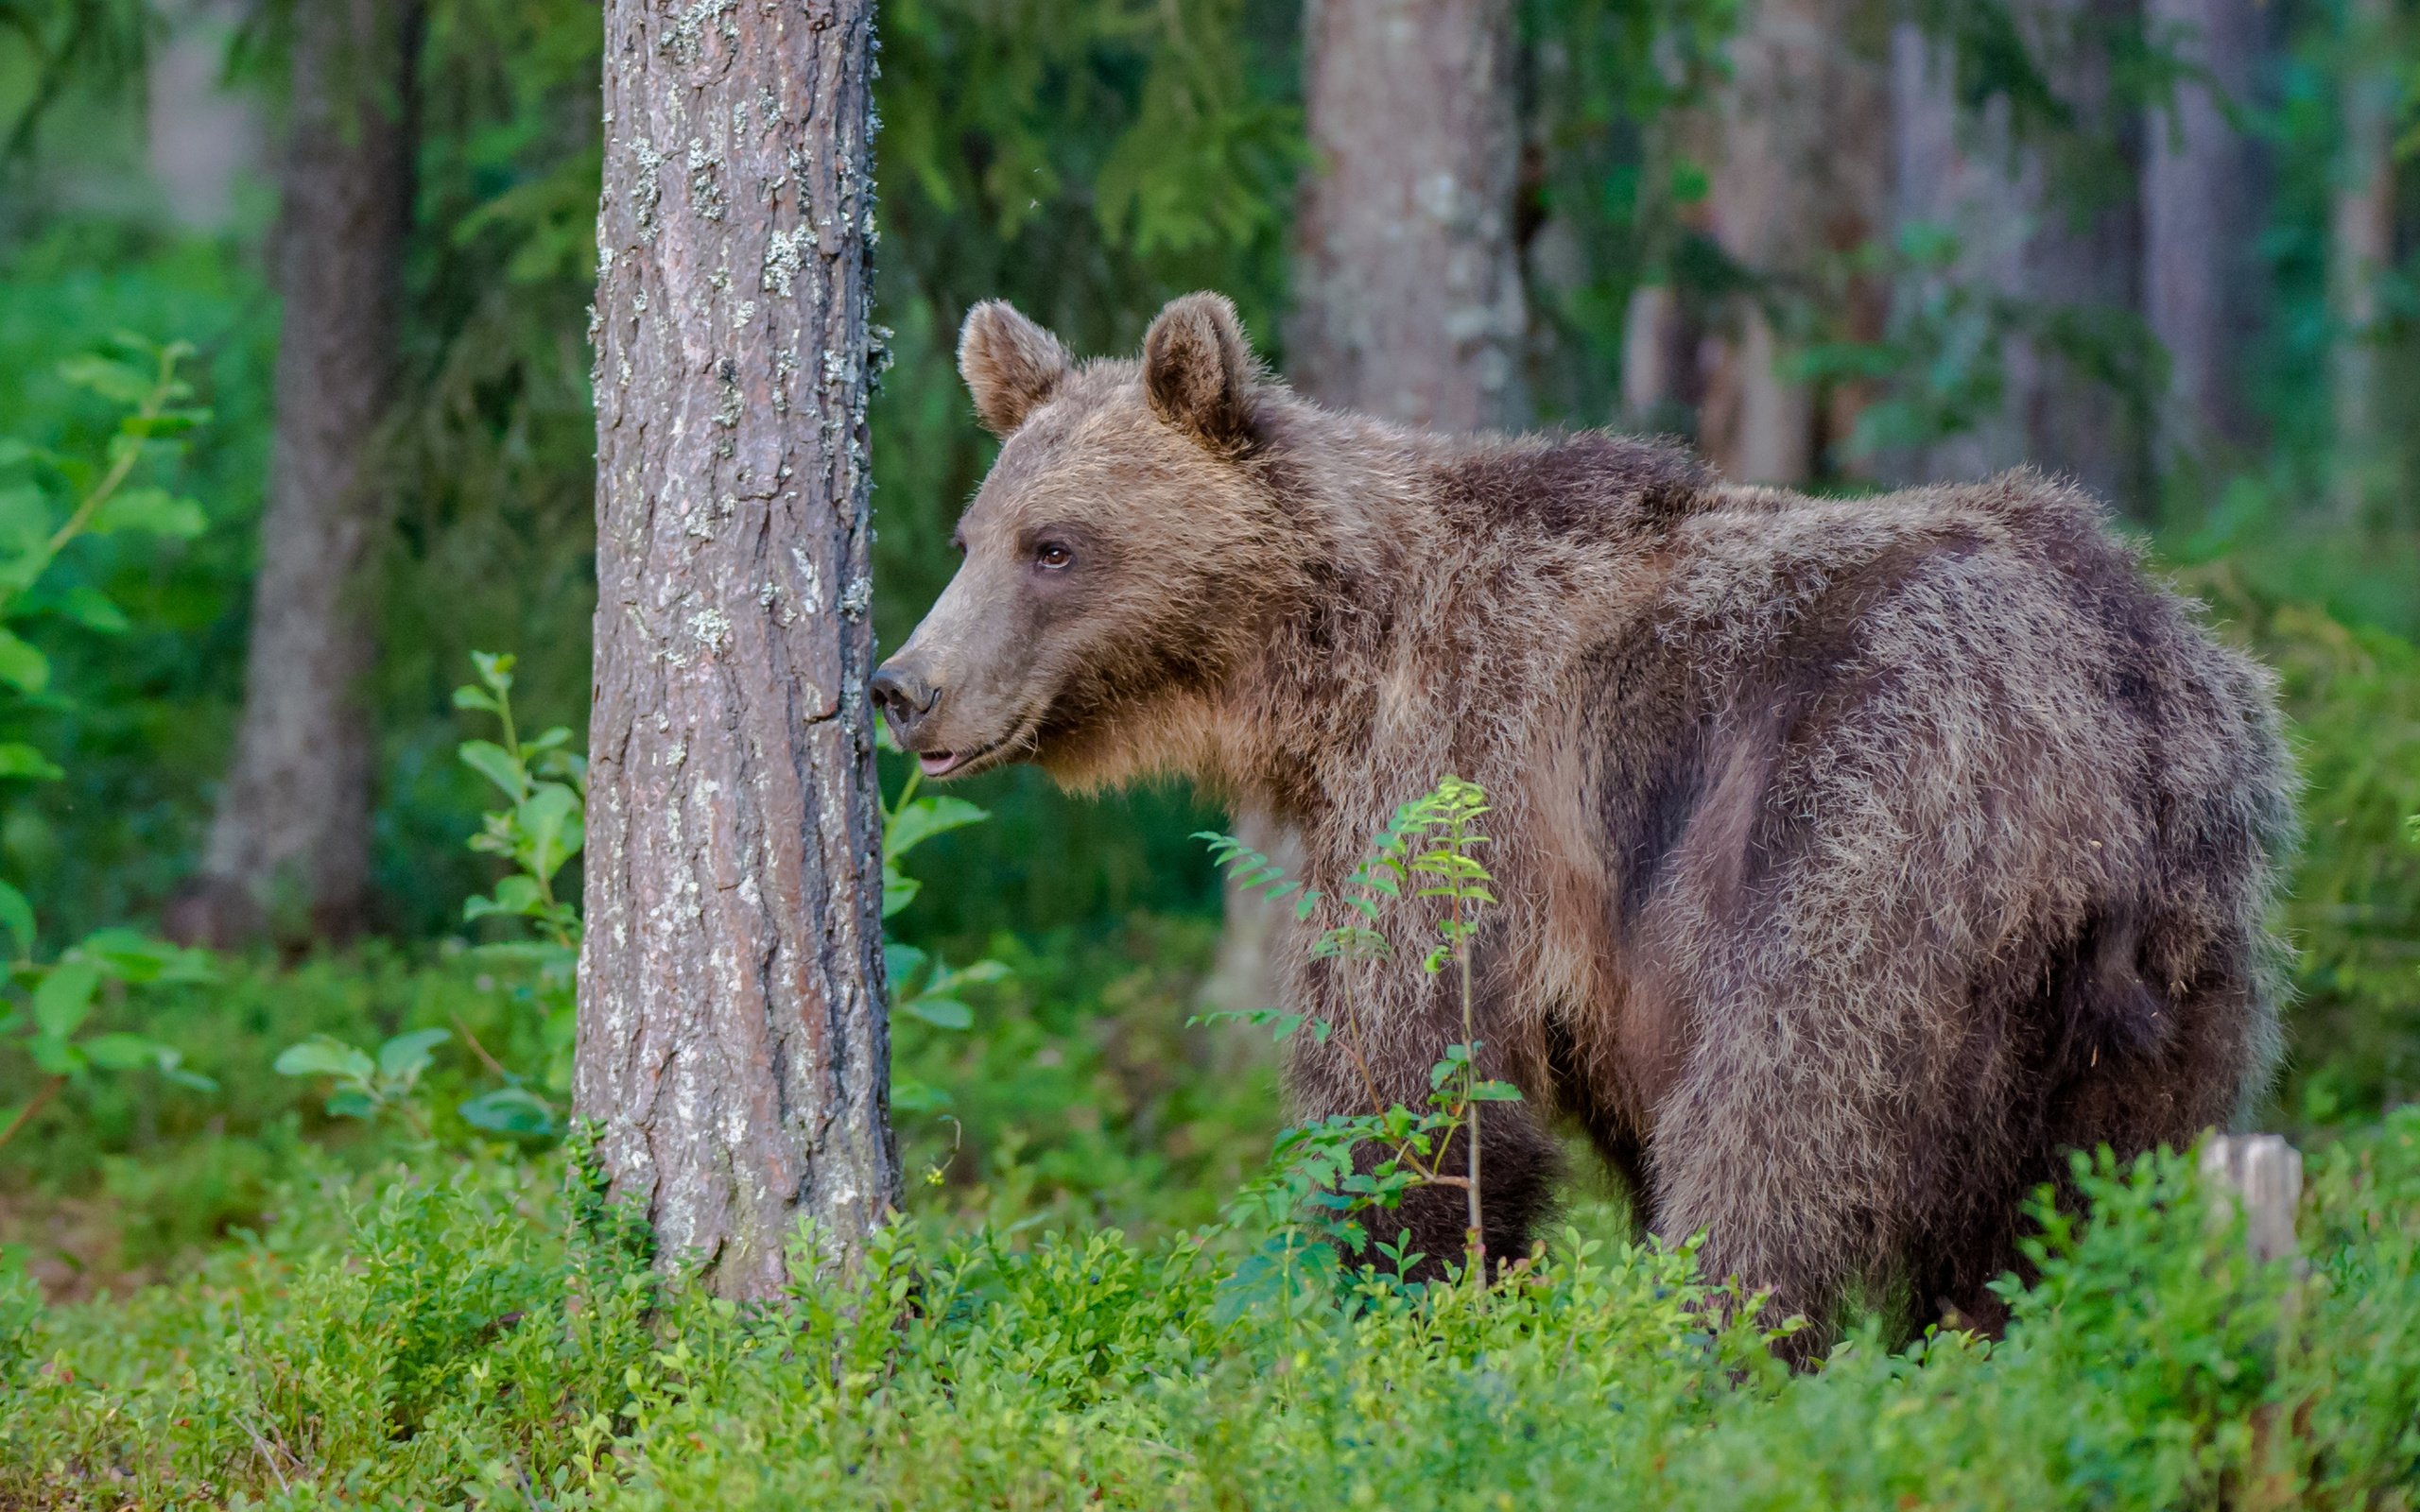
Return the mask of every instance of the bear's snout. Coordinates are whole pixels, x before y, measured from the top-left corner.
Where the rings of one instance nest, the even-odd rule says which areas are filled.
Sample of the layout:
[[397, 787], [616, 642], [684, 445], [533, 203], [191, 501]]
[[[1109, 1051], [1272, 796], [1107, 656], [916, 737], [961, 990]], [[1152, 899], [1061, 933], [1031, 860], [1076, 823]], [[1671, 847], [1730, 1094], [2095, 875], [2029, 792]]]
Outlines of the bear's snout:
[[889, 721], [900, 745], [912, 749], [915, 730], [939, 702], [939, 690], [912, 665], [903, 664], [903, 659], [894, 659], [878, 668], [870, 682], [869, 694]]

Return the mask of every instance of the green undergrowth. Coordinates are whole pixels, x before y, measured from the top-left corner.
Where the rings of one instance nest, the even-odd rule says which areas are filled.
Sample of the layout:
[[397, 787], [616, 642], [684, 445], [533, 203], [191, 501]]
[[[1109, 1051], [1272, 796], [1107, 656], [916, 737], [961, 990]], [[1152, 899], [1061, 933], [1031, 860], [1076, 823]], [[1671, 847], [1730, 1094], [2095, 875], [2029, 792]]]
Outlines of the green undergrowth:
[[[98, 1028], [135, 1028], [185, 1049], [188, 1063], [218, 1087], [205, 1093], [144, 1076], [105, 1081], [52, 1103], [0, 1157], [0, 1263], [29, 1264], [53, 1291], [83, 1295], [179, 1273], [241, 1228], [261, 1227], [277, 1185], [322, 1162], [361, 1171], [394, 1153], [379, 1131], [326, 1111], [326, 1087], [274, 1071], [280, 1051], [313, 1035], [371, 1046], [391, 1036], [445, 1029], [421, 1090], [432, 1133], [450, 1147], [479, 1137], [456, 1109], [493, 1081], [480, 1052], [514, 1068], [544, 1065], [547, 1029], [536, 974], [459, 948], [412, 952], [373, 945], [289, 966], [228, 958], [216, 981], [114, 995], [97, 1007]], [[895, 1108], [914, 1211], [961, 1224], [1112, 1223], [1142, 1234], [1203, 1223], [1266, 1160], [1280, 1119], [1273, 1054], [1256, 1037], [1188, 1025], [1218, 934], [1212, 919], [1138, 915], [1105, 928], [962, 943], [953, 960], [986, 951], [1010, 971], [974, 994], [970, 1024], [949, 1029], [902, 1015], [892, 1029], [896, 1078], [922, 1089], [915, 1106]], [[39, 1069], [18, 1057], [0, 1059], [0, 1108], [19, 1104], [39, 1085]], [[89, 1218], [79, 1228], [54, 1221], [62, 1206]], [[508, 1145], [528, 1155], [544, 1142]]]
[[2000, 1342], [1940, 1332], [1900, 1349], [1855, 1332], [1812, 1372], [1788, 1373], [1733, 1294], [1696, 1276], [1687, 1251], [1568, 1237], [1498, 1286], [1412, 1288], [1254, 1264], [1248, 1236], [1204, 1229], [1139, 1242], [1105, 1227], [1005, 1228], [928, 1216], [889, 1229], [855, 1275], [800, 1285], [784, 1306], [744, 1310], [656, 1276], [637, 1227], [564, 1172], [565, 1160], [437, 1154], [357, 1173], [323, 1161], [283, 1192], [275, 1220], [182, 1280], [118, 1301], [46, 1307], [22, 1280], [0, 1286], [0, 1504], [71, 1507], [244, 1505], [761, 1507], [1998, 1507], [2406, 1506], [2420, 1458], [2420, 1114], [2408, 1111], [2316, 1155], [2302, 1223], [2308, 1274], [2246, 1261], [2240, 1234], [2173, 1157], [2087, 1172], [2088, 1218], [2051, 1217], [2033, 1247], [2039, 1269]]

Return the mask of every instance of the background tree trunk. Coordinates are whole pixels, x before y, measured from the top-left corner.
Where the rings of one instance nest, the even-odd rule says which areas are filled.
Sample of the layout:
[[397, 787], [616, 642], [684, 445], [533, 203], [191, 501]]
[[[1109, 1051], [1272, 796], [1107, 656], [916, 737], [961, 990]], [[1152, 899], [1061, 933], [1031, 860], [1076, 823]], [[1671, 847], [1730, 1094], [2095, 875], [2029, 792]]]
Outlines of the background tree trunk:
[[221, 87], [228, 43], [243, 17], [235, 0], [167, 0], [157, 7], [163, 28], [147, 60], [147, 153], [152, 173], [177, 224], [193, 230], [216, 232], [233, 219], [239, 187], [261, 170], [265, 154], [257, 103], [246, 94]]
[[[2142, 302], [2142, 210], [2135, 179], [2127, 177], [2123, 193], [2100, 193], [2092, 186], [2061, 181], [2037, 156], [2031, 173], [2032, 227], [2025, 247], [2023, 291], [2037, 318], [2049, 323], [2014, 346], [2011, 387], [2036, 465], [2071, 474], [2100, 498], [2139, 516], [2151, 506], [2151, 408], [2158, 396], [2115, 386], [2096, 375], [2070, 342], [2127, 342], [2129, 318], [2139, 318]], [[2109, 57], [2100, 49], [2083, 46], [2065, 59], [2050, 53], [2050, 80], [2088, 133], [2112, 129], [2114, 98]], [[2069, 31], [2085, 9], [2118, 12], [2135, 0], [2046, 0], [2039, 8], [2044, 30]], [[2117, 15], [2103, 15], [2101, 25], [2116, 25]]]
[[[1951, 264], [1903, 281], [1894, 292], [1904, 321], [1927, 307], [1940, 307], [1961, 288], [1996, 299], [2022, 294], [2021, 262], [2027, 232], [2024, 203], [2037, 191], [2025, 178], [2039, 173], [2039, 164], [2020, 165], [2010, 134], [2005, 99], [1990, 99], [1977, 116], [1962, 118], [1949, 47], [1910, 22], [1901, 22], [1892, 35], [1893, 212], [1901, 233], [1920, 225], [1944, 231], [1954, 236], [1958, 252]], [[1910, 447], [1889, 459], [1887, 470], [1894, 478], [1914, 482], [1969, 479], [2024, 462], [2028, 445], [2015, 405], [2004, 403], [1980, 409], [1963, 431]], [[2005, 369], [2005, 354], [1997, 346], [1969, 339], [1979, 367]], [[1985, 311], [1969, 309], [1963, 318], [1989, 327], [1996, 321]], [[1997, 381], [2004, 370], [1978, 375]]]
[[1732, 76], [1715, 104], [1705, 229], [1726, 254], [1764, 284], [1734, 300], [1726, 320], [1708, 343], [1699, 439], [1708, 457], [1725, 476], [1739, 482], [1798, 484], [1814, 477], [1827, 444], [1839, 438], [1814, 385], [1788, 371], [1789, 349], [1816, 335], [1871, 340], [1881, 334], [1882, 299], [1849, 271], [1849, 255], [1882, 231], [1887, 206], [1887, 92], [1884, 67], [1855, 50], [1857, 0], [1760, 0], [1728, 46]]
[[647, 0], [614, 0], [605, 9], [605, 160], [597, 298], [598, 594], [575, 1112], [601, 1125], [600, 1153], [616, 1192], [645, 1203], [666, 1261], [696, 1263], [719, 1295], [766, 1298], [786, 1282], [786, 1246], [801, 1219], [814, 1223], [827, 1259], [850, 1255], [898, 1198], [897, 1155], [888, 1123], [889, 1047], [880, 949], [880, 818], [867, 680], [873, 666], [866, 433], [873, 219], [868, 0], [820, 0], [805, 6], [695, 6], [667, 14]]
[[[1508, 0], [1309, 0], [1305, 15], [1307, 130], [1313, 153], [1298, 208], [1288, 360], [1294, 386], [1318, 401], [1446, 432], [1517, 427], [1528, 419], [1521, 368], [1528, 322], [1513, 221], [1520, 165], [1512, 9]], [[1202, 999], [1217, 1008], [1245, 1012], [1275, 1004], [1276, 964], [1270, 955], [1274, 908], [1228, 885], [1220, 950]], [[1301, 858], [1264, 815], [1236, 815], [1235, 833], [1294, 871]]]
[[400, 265], [410, 215], [413, 71], [421, 23], [416, 0], [328, 0], [294, 9], [289, 132], [283, 162], [274, 273], [285, 305], [274, 387], [276, 416], [246, 670], [245, 700], [232, 769], [219, 798], [199, 889], [177, 910], [181, 933], [225, 942], [305, 923], [320, 936], [338, 938], [361, 927], [368, 901], [374, 731], [359, 689], [376, 654], [367, 580], [389, 505], [373, 460], [395, 391]]
[[2330, 353], [2330, 386], [2335, 444], [2329, 490], [2340, 524], [2354, 524], [2391, 489], [2393, 461], [2384, 425], [2378, 339], [2381, 277], [2394, 266], [2394, 170], [2392, 151], [2398, 91], [2391, 48], [2393, 11], [2390, 0], [2348, 0], [2344, 24], [2341, 160], [2331, 208], [2329, 252], [2330, 302], [2334, 327]]
[[1512, 215], [1520, 162], [1510, 0], [1310, 0], [1306, 12], [1305, 120], [1313, 157], [1298, 210], [1294, 312], [1288, 351], [1295, 385], [1319, 400], [1441, 431], [1517, 426], [1527, 418], [1521, 365], [1527, 321]]
[[1695, 352], [1685, 309], [1677, 290], [1668, 283], [1642, 283], [1633, 290], [1626, 304], [1623, 330], [1620, 422], [1628, 429], [1648, 434], [1680, 434], [1685, 430], [1694, 391]]
[[2256, 438], [2243, 380], [2247, 344], [2257, 330], [2265, 282], [2257, 249], [2264, 201], [2265, 165], [2254, 141], [2228, 114], [2251, 107], [2267, 30], [2259, 0], [2144, 0], [2152, 39], [2205, 76], [2179, 80], [2168, 109], [2154, 110], [2147, 122], [2142, 192], [2145, 317], [2169, 359], [2169, 376], [2158, 419], [2160, 454], [2168, 462], [2206, 455], [2218, 446], [2247, 450]]
[[[1995, 339], [1977, 348], [1983, 360], [1998, 360], [1998, 404], [1960, 433], [1897, 460], [1896, 470], [1917, 480], [1970, 478], [2024, 463], [2072, 475], [2105, 500], [2139, 510], [2148, 503], [2149, 438], [2136, 397], [2078, 361], [2077, 343], [2119, 343], [2141, 304], [2142, 249], [2140, 195], [2112, 197], [2053, 177], [2049, 153], [2039, 141], [2014, 142], [2005, 97], [1995, 97], [1977, 117], [1962, 118], [1948, 48], [1904, 23], [1893, 40], [1892, 99], [1896, 213], [1902, 223], [1926, 222], [1955, 233], [1960, 255], [1934, 277], [1979, 294], [1968, 318], [1994, 322]], [[2121, 25], [2129, 0], [2027, 0], [2015, 17], [2051, 88], [2075, 117], [2076, 141], [2096, 140], [2102, 150], [2131, 135], [2113, 120], [2109, 57], [2093, 37]], [[1918, 301], [1928, 292], [1919, 281], [1899, 290], [1902, 301]]]

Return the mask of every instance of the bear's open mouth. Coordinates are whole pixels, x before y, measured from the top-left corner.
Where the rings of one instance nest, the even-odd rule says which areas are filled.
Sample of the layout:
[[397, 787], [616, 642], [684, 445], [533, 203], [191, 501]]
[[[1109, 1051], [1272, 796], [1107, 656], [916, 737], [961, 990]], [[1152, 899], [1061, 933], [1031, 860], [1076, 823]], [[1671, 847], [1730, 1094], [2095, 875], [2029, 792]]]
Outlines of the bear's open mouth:
[[923, 776], [937, 779], [957, 773], [979, 762], [1011, 743], [1005, 737], [970, 751], [941, 750], [916, 752]]

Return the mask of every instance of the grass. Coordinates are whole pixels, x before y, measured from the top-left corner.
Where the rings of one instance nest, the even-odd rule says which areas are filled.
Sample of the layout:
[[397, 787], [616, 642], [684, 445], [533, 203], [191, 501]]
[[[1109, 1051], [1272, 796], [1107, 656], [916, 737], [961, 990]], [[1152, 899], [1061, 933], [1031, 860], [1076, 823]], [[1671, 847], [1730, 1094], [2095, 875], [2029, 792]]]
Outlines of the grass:
[[1247, 1234], [1178, 1232], [1141, 1242], [1102, 1227], [1002, 1228], [925, 1218], [890, 1229], [857, 1274], [802, 1284], [784, 1309], [740, 1310], [652, 1271], [641, 1234], [562, 1162], [433, 1152], [358, 1174], [323, 1164], [284, 1194], [277, 1221], [181, 1280], [117, 1302], [43, 1306], [21, 1280], [0, 1296], [0, 1503], [69, 1507], [265, 1505], [1092, 1507], [2148, 1507], [2407, 1505], [2420, 1449], [2420, 1115], [2406, 1112], [2320, 1155], [2304, 1220], [2308, 1273], [2250, 1263], [2227, 1210], [2209, 1207], [2179, 1158], [2097, 1166], [2084, 1179], [2090, 1220], [2052, 1216], [2004, 1340], [1936, 1332], [1894, 1351], [1868, 1331], [1801, 1376], [1775, 1365], [1736, 1292], [1696, 1275], [1687, 1250], [1568, 1237], [1504, 1284], [1415, 1288], [1278, 1263]]

